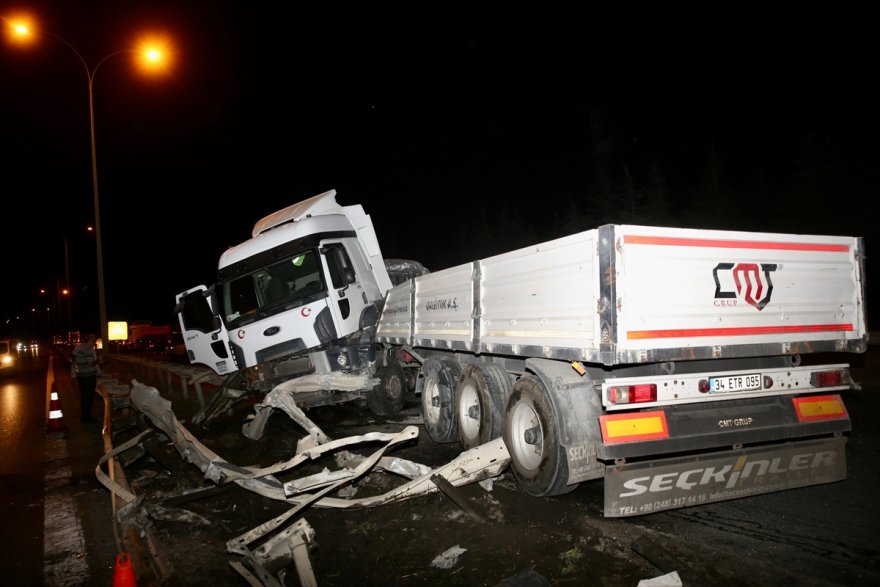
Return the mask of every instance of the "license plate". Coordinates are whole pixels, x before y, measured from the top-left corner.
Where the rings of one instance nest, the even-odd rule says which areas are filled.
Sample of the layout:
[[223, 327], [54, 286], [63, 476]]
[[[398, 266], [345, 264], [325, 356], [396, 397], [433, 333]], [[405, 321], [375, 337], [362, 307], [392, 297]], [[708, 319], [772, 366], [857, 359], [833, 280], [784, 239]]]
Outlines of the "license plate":
[[713, 393], [732, 392], [752, 390], [761, 390], [761, 374], [747, 374], [745, 375], [739, 375], [720, 377], [714, 377], [710, 378], [710, 391]]

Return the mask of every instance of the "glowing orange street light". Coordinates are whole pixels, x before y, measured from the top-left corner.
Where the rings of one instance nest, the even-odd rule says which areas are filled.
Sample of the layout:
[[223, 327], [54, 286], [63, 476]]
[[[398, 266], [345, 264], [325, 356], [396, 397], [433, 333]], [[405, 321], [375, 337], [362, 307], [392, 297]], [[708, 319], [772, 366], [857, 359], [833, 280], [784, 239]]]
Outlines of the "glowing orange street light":
[[20, 43], [29, 41], [32, 36], [31, 31], [32, 27], [30, 17], [23, 15], [16, 15], [10, 18], [0, 16], [0, 17], [7, 25], [7, 36], [11, 41]]
[[140, 69], [153, 72], [163, 71], [167, 69], [167, 61], [166, 56], [169, 52], [170, 42], [165, 38], [156, 35], [139, 43], [138, 49], [126, 49], [115, 51], [103, 57], [91, 68], [77, 49], [63, 38], [50, 32], [38, 29], [33, 23], [33, 19], [25, 15], [18, 15], [11, 18], [0, 16], [1, 20], [7, 24], [11, 40], [18, 42], [30, 41], [38, 35], [48, 36], [60, 42], [72, 51], [83, 65], [87, 78], [88, 87], [93, 191], [94, 205], [99, 299], [99, 324], [102, 340], [106, 342], [108, 325], [106, 310], [101, 233], [94, 116], [93, 89], [95, 75], [102, 64], [112, 57], [123, 54], [133, 54], [139, 58]]

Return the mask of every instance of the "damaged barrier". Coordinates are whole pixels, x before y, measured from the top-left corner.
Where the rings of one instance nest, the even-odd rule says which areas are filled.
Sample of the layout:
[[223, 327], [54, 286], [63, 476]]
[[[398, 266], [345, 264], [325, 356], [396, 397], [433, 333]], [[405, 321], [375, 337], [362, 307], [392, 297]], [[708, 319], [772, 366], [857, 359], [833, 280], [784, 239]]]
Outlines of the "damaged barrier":
[[[127, 399], [132, 407], [149, 421], [151, 426], [105, 454], [96, 471], [99, 481], [109, 490], [128, 504], [125, 515], [136, 519], [138, 499], [131, 491], [103, 472], [103, 467], [115, 457], [139, 446], [149, 437], [158, 432], [168, 437], [183, 460], [196, 467], [217, 487], [232, 483], [256, 494], [291, 505], [284, 513], [228, 541], [226, 547], [228, 552], [241, 556], [240, 560], [230, 562], [232, 568], [248, 579], [254, 579], [265, 585], [281, 585], [280, 579], [268, 570], [294, 564], [302, 585], [316, 585], [308, 556], [308, 546], [314, 541], [314, 531], [301, 515], [309, 507], [338, 508], [370, 508], [437, 491], [447, 485], [453, 487], [494, 478], [508, 467], [510, 456], [501, 438], [463, 452], [445, 465], [434, 468], [386, 454], [398, 445], [418, 439], [418, 427], [408, 426], [396, 433], [375, 432], [332, 440], [301, 413], [293, 401], [280, 390], [275, 394], [276, 401], [307, 432], [290, 458], [267, 467], [242, 466], [225, 460], [205, 445], [178, 420], [169, 401], [154, 387], [145, 385], [134, 379]], [[380, 495], [359, 498], [343, 497], [341, 491], [371, 472], [389, 473], [409, 480]], [[325, 468], [321, 473], [304, 475], [282, 483], [274, 476], [280, 473], [289, 473], [302, 464], [334, 456], [336, 469]], [[382, 445], [367, 456], [353, 453], [345, 449], [376, 443]]]

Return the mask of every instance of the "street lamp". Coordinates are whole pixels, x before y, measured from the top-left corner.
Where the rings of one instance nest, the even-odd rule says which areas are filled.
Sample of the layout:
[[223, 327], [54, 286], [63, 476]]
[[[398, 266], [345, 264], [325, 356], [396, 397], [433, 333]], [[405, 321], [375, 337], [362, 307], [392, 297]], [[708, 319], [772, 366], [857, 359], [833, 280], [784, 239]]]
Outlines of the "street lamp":
[[93, 193], [94, 205], [99, 306], [99, 326], [103, 345], [107, 343], [107, 333], [108, 327], [104, 281], [103, 258], [100, 222], [100, 213], [96, 150], [93, 95], [93, 87], [95, 75], [102, 64], [112, 57], [124, 54], [134, 54], [141, 57], [141, 64], [145, 70], [158, 70], [164, 62], [165, 46], [166, 42], [160, 39], [144, 40], [139, 49], [123, 49], [112, 52], [100, 59], [94, 67], [90, 69], [88, 63], [76, 48], [66, 40], [56, 34], [38, 29], [31, 25], [27, 17], [18, 17], [11, 19], [1, 16], [0, 17], [9, 27], [10, 37], [15, 40], [26, 41], [38, 34], [50, 37], [60, 42], [74, 53], [83, 66], [87, 77], [91, 152]]

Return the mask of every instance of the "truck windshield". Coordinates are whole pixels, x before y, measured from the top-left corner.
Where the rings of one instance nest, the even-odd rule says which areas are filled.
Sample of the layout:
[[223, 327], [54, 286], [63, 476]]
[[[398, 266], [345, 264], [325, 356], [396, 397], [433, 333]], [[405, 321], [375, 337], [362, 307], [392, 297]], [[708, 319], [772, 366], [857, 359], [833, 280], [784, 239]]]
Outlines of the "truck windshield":
[[270, 308], [280, 308], [306, 299], [324, 290], [316, 251], [309, 249], [285, 258], [272, 264], [238, 276], [222, 284], [223, 309], [227, 323], [233, 322], [247, 316], [254, 315]]

